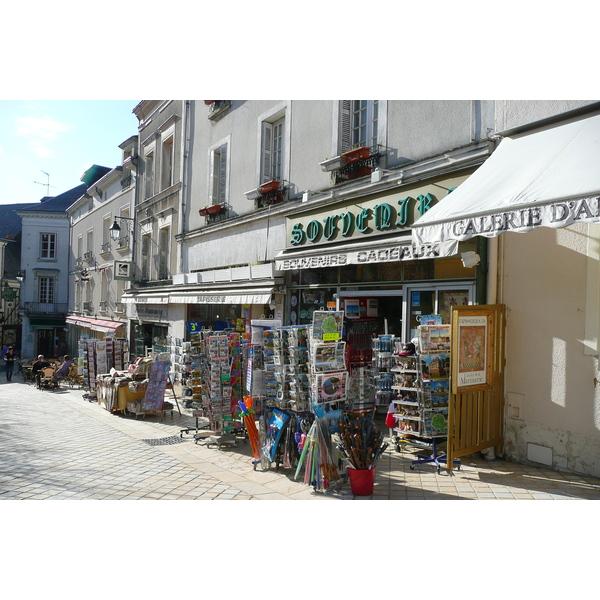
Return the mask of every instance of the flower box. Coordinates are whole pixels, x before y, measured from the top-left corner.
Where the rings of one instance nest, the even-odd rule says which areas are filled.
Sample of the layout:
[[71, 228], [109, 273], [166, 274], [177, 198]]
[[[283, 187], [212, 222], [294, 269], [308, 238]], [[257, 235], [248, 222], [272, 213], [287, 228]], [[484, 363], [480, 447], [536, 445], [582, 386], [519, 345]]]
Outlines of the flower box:
[[212, 205], [206, 206], [200, 209], [199, 212], [200, 216], [206, 216], [208, 215], [217, 213], [221, 211], [223, 207], [221, 204], [216, 204]]
[[342, 167], [344, 163], [342, 156], [336, 156], [338, 157], [331, 158], [319, 163], [321, 167], [322, 171], [328, 172]]
[[360, 147], [349, 151], [345, 152], [341, 155], [346, 164], [356, 162], [356, 161], [368, 158], [370, 155], [370, 147]]
[[279, 189], [280, 182], [278, 181], [269, 181], [259, 186], [259, 189], [262, 195], [276, 191]]

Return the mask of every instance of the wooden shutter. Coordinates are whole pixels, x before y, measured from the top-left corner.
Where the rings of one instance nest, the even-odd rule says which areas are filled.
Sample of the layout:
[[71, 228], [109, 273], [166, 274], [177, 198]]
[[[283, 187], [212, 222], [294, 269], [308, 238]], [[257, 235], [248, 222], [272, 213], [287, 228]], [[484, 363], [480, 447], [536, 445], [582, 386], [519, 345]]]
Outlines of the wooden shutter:
[[264, 183], [271, 180], [271, 168], [272, 160], [271, 162], [273, 132], [271, 123], [263, 122], [262, 127], [262, 148], [261, 152], [262, 170], [260, 183]]
[[348, 100], [341, 100], [340, 125], [339, 135], [340, 139], [339, 146], [339, 150], [340, 154], [352, 148], [352, 115], [351, 111], [352, 105], [352, 101]]
[[227, 144], [223, 144], [220, 149], [219, 177], [219, 194], [217, 200], [218, 203], [223, 204], [226, 202], [226, 184], [227, 162]]

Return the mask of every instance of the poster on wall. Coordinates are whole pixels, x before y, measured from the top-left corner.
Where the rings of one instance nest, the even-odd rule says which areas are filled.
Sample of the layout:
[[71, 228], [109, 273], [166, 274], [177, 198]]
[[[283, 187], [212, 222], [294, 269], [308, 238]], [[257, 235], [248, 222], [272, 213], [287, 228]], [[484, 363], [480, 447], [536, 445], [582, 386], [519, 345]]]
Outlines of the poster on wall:
[[452, 312], [453, 358], [452, 374], [453, 386], [453, 392], [461, 391], [490, 389], [492, 385], [491, 341], [493, 337], [493, 319], [489, 310], [472, 308], [474, 309], [461, 311], [456, 310]]

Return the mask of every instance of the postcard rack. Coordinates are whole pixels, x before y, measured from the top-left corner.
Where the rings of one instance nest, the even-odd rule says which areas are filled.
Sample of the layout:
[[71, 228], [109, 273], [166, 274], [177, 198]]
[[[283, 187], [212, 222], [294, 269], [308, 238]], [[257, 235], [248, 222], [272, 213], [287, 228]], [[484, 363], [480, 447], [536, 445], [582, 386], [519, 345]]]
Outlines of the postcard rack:
[[[417, 459], [413, 460], [410, 468], [414, 469], [417, 464], [432, 463], [436, 466], [439, 474], [442, 464], [446, 462], [446, 454], [441, 448], [448, 440], [448, 407], [450, 379], [450, 325], [420, 325], [418, 346], [414, 354], [402, 355], [402, 344], [394, 343], [391, 358], [393, 365], [389, 370], [393, 378], [390, 386], [392, 394], [391, 402], [396, 422], [392, 430], [392, 438], [398, 452], [402, 452], [404, 445], [409, 445], [427, 450], [427, 454], [417, 454]], [[460, 460], [455, 459], [454, 462], [460, 470]]]

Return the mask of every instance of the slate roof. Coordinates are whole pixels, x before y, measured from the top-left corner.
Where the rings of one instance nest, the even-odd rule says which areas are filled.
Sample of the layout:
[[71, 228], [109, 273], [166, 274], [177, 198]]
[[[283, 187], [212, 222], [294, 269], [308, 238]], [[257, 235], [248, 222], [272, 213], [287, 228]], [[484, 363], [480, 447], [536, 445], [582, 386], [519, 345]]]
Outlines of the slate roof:
[[39, 203], [23, 203], [19, 204], [6, 204], [0, 205], [0, 238], [6, 238], [10, 237], [15, 238], [21, 233], [22, 226], [21, 217], [15, 212], [34, 206], [38, 206]]
[[27, 208], [20, 209], [19, 212], [26, 213], [55, 213], [66, 212], [66, 210], [70, 205], [87, 191], [88, 185], [83, 183], [71, 189], [56, 196], [45, 199], [41, 202], [32, 205], [28, 205]]

